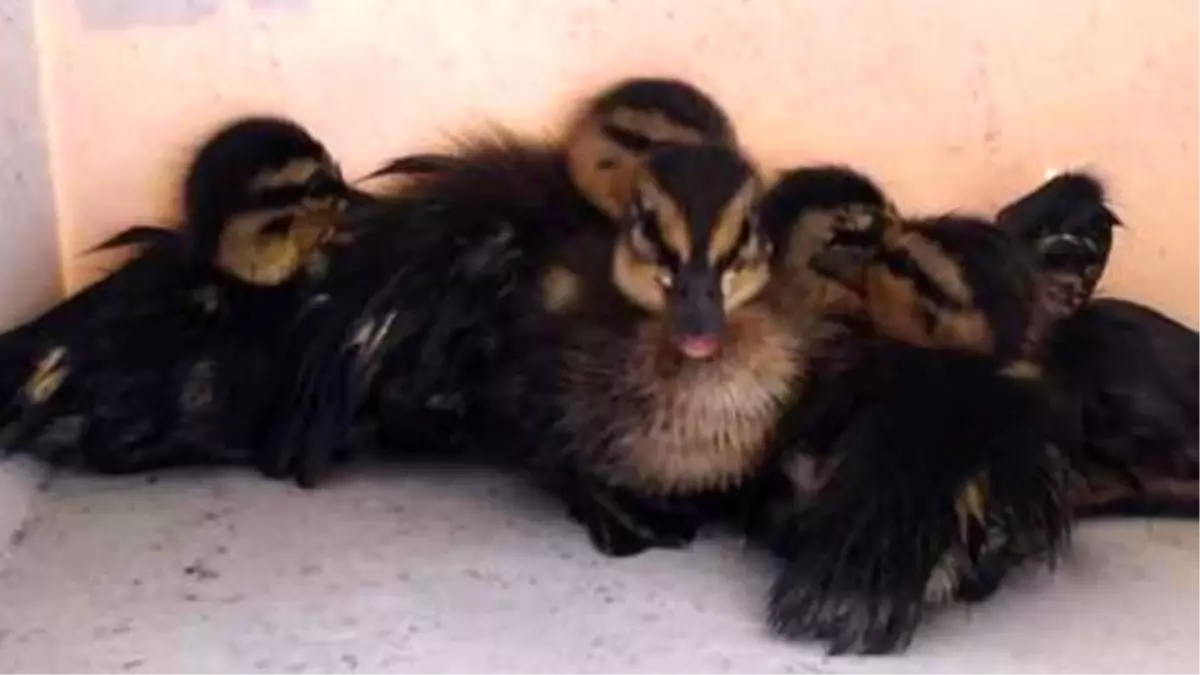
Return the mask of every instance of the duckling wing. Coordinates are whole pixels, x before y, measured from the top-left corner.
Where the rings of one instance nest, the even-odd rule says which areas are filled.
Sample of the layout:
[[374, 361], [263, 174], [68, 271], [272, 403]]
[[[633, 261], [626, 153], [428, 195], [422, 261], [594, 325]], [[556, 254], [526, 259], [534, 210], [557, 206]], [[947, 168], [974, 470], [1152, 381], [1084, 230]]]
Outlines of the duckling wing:
[[[379, 212], [354, 240], [331, 254], [328, 279], [309, 295], [309, 307], [291, 332], [297, 376], [282, 396], [281, 406], [273, 421], [260, 466], [270, 475], [295, 475], [302, 484], [313, 485], [336, 452], [344, 444], [370, 402], [386, 409], [387, 424], [405, 435], [445, 445], [444, 430], [469, 426], [468, 411], [496, 385], [496, 371], [508, 356], [517, 357], [518, 325], [533, 302], [532, 262], [523, 258], [511, 227], [503, 222], [456, 217], [434, 202], [404, 199]], [[440, 424], [437, 432], [421, 433]]]
[[260, 361], [239, 346], [225, 322], [221, 290], [216, 280], [191, 264], [181, 244], [171, 234], [130, 231], [111, 240], [118, 243], [153, 242], [112, 273], [29, 323], [0, 337], [0, 363], [4, 364], [6, 405], [0, 413], [7, 450], [31, 453], [54, 464], [78, 464], [102, 472], [124, 472], [225, 459], [232, 451], [228, 444], [245, 440], [238, 437], [240, 408], [231, 407], [221, 393], [234, 390], [244, 397], [244, 386], [233, 384], [236, 376], [252, 383], [253, 366], [242, 361]]
[[770, 593], [771, 620], [778, 631], [789, 637], [824, 641], [831, 652], [886, 653], [904, 650], [917, 630], [928, 603], [946, 596], [979, 600], [994, 590], [1012, 564], [1039, 555], [1053, 561], [1067, 531], [1066, 467], [1049, 443], [1044, 392], [1037, 383], [1002, 375], [986, 360], [899, 346], [882, 348], [847, 378], [868, 378], [867, 394], [839, 436], [817, 452], [829, 462], [813, 497], [798, 489], [796, 506], [775, 535], [786, 564]]
[[1146, 306], [1125, 300], [1103, 299], [1090, 302], [1059, 325], [1051, 340], [1046, 362], [1050, 376], [1062, 392], [1075, 419], [1080, 439], [1072, 463], [1082, 479], [1075, 509], [1081, 515], [1128, 514], [1198, 517], [1198, 491], [1197, 431], [1200, 426], [1200, 401], [1196, 400], [1200, 384], [1200, 334]]
[[502, 139], [478, 142], [452, 157], [421, 155], [395, 161], [381, 171], [423, 175], [417, 184], [351, 217], [349, 241], [330, 250], [327, 279], [307, 291], [307, 306], [289, 336], [296, 375], [282, 394], [258, 464], [270, 476], [296, 476], [301, 484], [313, 485], [336, 454], [344, 449], [355, 428], [377, 425], [393, 446], [429, 445], [439, 454], [489, 432], [493, 423], [506, 427], [532, 414], [521, 403], [532, 389], [530, 359], [538, 359], [539, 306], [537, 277], [541, 256], [570, 231], [570, 220], [559, 207], [567, 175], [560, 159], [543, 148]]

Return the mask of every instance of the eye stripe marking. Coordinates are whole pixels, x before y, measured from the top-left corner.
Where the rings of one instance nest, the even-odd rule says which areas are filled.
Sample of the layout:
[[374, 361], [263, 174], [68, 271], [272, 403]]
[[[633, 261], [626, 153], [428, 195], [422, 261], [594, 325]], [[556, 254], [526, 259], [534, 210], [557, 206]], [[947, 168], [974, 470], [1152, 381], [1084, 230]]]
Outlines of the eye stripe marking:
[[893, 275], [912, 281], [917, 293], [939, 306], [959, 310], [967, 308], [963, 303], [952, 297], [944, 290], [926, 273], [909, 253], [902, 249], [882, 248], [877, 255], [880, 260]]

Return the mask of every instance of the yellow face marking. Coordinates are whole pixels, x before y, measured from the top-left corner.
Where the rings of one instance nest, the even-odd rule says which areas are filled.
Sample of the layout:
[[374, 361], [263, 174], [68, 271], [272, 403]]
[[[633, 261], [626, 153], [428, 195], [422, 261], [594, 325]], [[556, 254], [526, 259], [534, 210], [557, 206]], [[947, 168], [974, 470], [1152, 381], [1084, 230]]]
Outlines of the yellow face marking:
[[709, 243], [708, 258], [711, 263], [715, 263], [722, 258], [727, 256], [744, 229], [750, 226], [748, 219], [752, 205], [759, 195], [759, 184], [752, 179], [746, 181], [725, 206], [714, 227]]
[[757, 297], [766, 286], [771, 276], [769, 265], [764, 261], [739, 269], [731, 269], [723, 273], [721, 282], [724, 296], [723, 306], [727, 313], [741, 306]]
[[[312, 212], [295, 206], [249, 212], [235, 217], [226, 224], [221, 236], [217, 253], [217, 262], [220, 267], [248, 283], [266, 286], [276, 285], [290, 278], [307, 263], [321, 245], [333, 234], [340, 208], [328, 208]], [[273, 220], [282, 217], [290, 220], [287, 231], [279, 234], [263, 234], [262, 229]]]
[[917, 266], [950, 298], [960, 305], [967, 306], [973, 303], [973, 293], [963, 277], [960, 267], [941, 247], [927, 237], [922, 235], [918, 228], [901, 226], [886, 229], [883, 241], [885, 248], [899, 249], [908, 255]]
[[655, 313], [663, 312], [666, 302], [665, 289], [661, 279], [662, 270], [653, 262], [647, 260], [633, 251], [626, 235], [623, 234], [614, 251], [612, 266], [612, 280], [624, 297], [643, 309]]
[[692, 247], [690, 225], [675, 202], [657, 183], [652, 177], [647, 175], [640, 182], [637, 198], [641, 198], [644, 209], [656, 217], [659, 230], [661, 231], [664, 242], [678, 258], [681, 264], [689, 262]]
[[986, 353], [992, 349], [993, 337], [986, 317], [976, 309], [957, 310], [933, 305], [922, 297], [912, 280], [892, 273], [881, 265], [873, 265], [866, 276], [866, 303], [873, 322], [885, 334], [902, 340], [915, 346], [957, 348]]
[[974, 295], [957, 262], [936, 243], [922, 233], [923, 225], [893, 219], [884, 229], [881, 244], [885, 252], [907, 257], [941, 292], [964, 308], [958, 309], [937, 304], [924, 297], [913, 280], [907, 276], [894, 272], [882, 263], [872, 263], [866, 274], [866, 302], [873, 321], [887, 334], [918, 346], [957, 348], [986, 353], [993, 349], [994, 339], [987, 316], [973, 306]]

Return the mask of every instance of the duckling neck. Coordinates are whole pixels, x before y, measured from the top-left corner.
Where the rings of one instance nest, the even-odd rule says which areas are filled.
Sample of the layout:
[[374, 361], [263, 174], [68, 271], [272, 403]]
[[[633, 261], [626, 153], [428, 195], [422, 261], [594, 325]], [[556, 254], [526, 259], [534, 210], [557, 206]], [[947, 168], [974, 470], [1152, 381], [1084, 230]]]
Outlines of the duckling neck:
[[659, 320], [643, 320], [625, 335], [611, 334], [571, 355], [574, 362], [565, 397], [566, 421], [576, 439], [574, 449], [605, 481], [648, 495], [680, 495], [729, 490], [738, 486], [761, 465], [781, 408], [790, 397], [796, 366], [797, 341], [785, 322], [763, 305], [744, 307], [730, 317], [729, 337], [715, 356], [705, 360], [686, 359], [666, 345]]

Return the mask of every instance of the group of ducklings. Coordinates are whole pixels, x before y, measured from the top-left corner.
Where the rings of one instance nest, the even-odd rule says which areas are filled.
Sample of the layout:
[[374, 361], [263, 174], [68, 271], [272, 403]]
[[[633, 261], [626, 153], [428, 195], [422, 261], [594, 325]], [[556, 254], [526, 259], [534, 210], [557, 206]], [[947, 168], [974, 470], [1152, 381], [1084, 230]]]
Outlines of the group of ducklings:
[[708, 94], [679, 79], [634, 78], [616, 83], [588, 99], [561, 138], [548, 140], [495, 131], [467, 139], [448, 152], [402, 156], [377, 172], [395, 180], [374, 193], [351, 186], [326, 148], [297, 123], [276, 116], [236, 119], [204, 143], [185, 180], [183, 221], [175, 228], [134, 227], [102, 245], [139, 249], [112, 275], [0, 339], [0, 380], [9, 401], [0, 418], [7, 448], [114, 474], [199, 463], [241, 463], [309, 486], [366, 448], [401, 457], [416, 452], [469, 457], [522, 472], [559, 499], [601, 552], [616, 556], [687, 545], [706, 524], [732, 525], [783, 561], [769, 601], [771, 623], [784, 636], [823, 641], [834, 654], [903, 651], [930, 605], [988, 597], [1016, 564], [1058, 555], [1076, 516], [1111, 512], [1196, 516], [1197, 335], [1189, 329], [1133, 302], [1091, 299], [1108, 259], [1116, 219], [1096, 178], [1078, 172], [1056, 176], [991, 217], [905, 214], [868, 176], [842, 165], [803, 167], [766, 175], [739, 145], [733, 122]]

